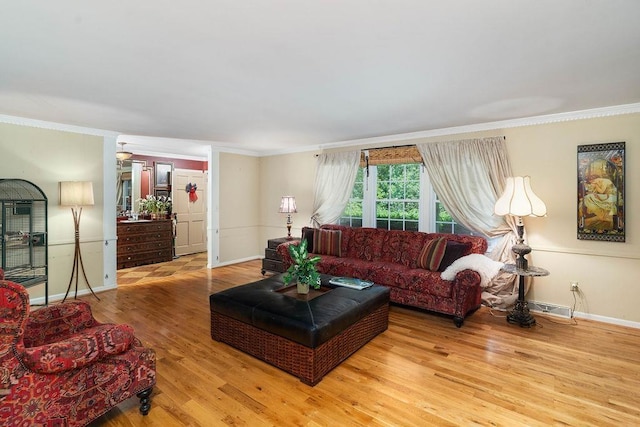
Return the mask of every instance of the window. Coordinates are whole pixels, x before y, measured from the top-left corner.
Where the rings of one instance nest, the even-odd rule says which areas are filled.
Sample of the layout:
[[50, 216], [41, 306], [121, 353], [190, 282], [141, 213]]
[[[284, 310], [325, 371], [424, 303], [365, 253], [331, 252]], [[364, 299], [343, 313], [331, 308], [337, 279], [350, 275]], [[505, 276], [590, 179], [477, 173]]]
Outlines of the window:
[[418, 231], [420, 195], [420, 164], [415, 164], [377, 165], [377, 191], [375, 204], [376, 208], [376, 228], [380, 228], [392, 230], [403, 230]]
[[355, 227], [373, 227], [394, 230], [420, 231], [465, 234], [471, 234], [470, 230], [455, 222], [432, 190], [426, 174], [419, 163], [409, 163], [405, 164], [380, 164], [376, 166], [369, 166], [369, 177], [364, 167], [359, 169], [351, 197], [338, 224]]
[[364, 168], [359, 168], [352, 193], [349, 201], [343, 213], [343, 215], [339, 220], [339, 224], [352, 227], [363, 227], [363, 210], [364, 188]]
[[440, 233], [467, 234], [473, 234], [470, 230], [462, 225], [457, 223], [453, 218], [447, 211], [444, 206], [439, 200], [436, 195], [435, 206], [435, 232]]

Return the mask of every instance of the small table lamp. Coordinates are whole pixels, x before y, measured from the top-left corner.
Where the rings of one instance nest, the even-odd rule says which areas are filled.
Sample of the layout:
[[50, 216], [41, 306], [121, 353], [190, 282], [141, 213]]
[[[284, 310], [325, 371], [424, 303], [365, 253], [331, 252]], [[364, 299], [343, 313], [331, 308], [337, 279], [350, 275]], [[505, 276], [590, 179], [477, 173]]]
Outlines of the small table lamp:
[[287, 213], [287, 231], [288, 229], [287, 239], [292, 239], [291, 232], [292, 221], [291, 214], [293, 213], [297, 213], [295, 197], [291, 196], [283, 196], [281, 199], [281, 205], [280, 203], [279, 213]]
[[506, 264], [502, 269], [510, 273], [519, 275], [518, 299], [512, 312], [508, 314], [507, 319], [508, 323], [515, 323], [521, 326], [531, 326], [535, 324], [535, 320], [529, 312], [528, 305], [524, 297], [524, 276], [545, 276], [550, 273], [546, 270], [528, 265], [525, 255], [531, 253], [531, 248], [524, 243], [524, 229], [523, 216], [546, 216], [547, 209], [544, 203], [531, 189], [529, 176], [523, 177], [508, 177], [503, 195], [495, 202], [494, 213], [501, 216], [508, 215], [516, 216], [518, 237], [517, 242], [511, 249], [517, 255], [516, 264]]
[[80, 249], [79, 227], [82, 210], [82, 206], [94, 206], [93, 186], [91, 181], [66, 181], [60, 183], [60, 205], [65, 206], [71, 206], [71, 209], [74, 221], [75, 235], [75, 248], [72, 272], [68, 287], [64, 297], [63, 302], [65, 301], [68, 295], [70, 288], [75, 276], [75, 299], [77, 297], [79, 274], [81, 270], [85, 280], [89, 289], [96, 299], [100, 300], [90, 286], [84, 267]]

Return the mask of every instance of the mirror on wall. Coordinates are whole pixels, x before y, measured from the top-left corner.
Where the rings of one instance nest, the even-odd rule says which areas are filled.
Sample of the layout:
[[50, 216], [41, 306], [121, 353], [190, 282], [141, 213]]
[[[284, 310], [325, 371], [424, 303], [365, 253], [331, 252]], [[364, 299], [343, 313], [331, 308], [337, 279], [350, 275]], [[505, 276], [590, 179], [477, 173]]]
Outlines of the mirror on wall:
[[129, 160], [124, 160], [118, 164], [116, 188], [116, 207], [118, 216], [128, 216], [130, 213], [139, 211], [139, 204], [138, 200], [150, 193], [150, 172], [145, 161]]

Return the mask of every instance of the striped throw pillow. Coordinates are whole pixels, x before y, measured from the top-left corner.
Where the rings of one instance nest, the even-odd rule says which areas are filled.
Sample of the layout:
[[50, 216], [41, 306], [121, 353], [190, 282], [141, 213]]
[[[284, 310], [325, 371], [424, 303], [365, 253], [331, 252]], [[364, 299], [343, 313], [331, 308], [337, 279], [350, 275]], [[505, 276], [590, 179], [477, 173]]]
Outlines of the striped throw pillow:
[[341, 230], [334, 230], [314, 229], [313, 242], [314, 253], [321, 255], [328, 255], [340, 257], [341, 255]]
[[423, 248], [417, 260], [417, 266], [420, 268], [427, 269], [431, 271], [437, 271], [444, 256], [446, 248], [447, 241], [444, 237], [442, 238], [434, 239], [427, 242]]

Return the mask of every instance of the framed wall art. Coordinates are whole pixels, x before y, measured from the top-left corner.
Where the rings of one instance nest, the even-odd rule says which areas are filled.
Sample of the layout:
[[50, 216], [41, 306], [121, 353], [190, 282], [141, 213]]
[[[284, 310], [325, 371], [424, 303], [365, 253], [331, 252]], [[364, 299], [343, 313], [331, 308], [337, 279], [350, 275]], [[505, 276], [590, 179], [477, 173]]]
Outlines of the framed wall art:
[[170, 188], [171, 182], [172, 163], [167, 163], [155, 162], [154, 181], [154, 188], [161, 189], [166, 189]]
[[616, 142], [587, 145], [579, 145], [577, 156], [578, 177], [577, 198], [578, 203], [577, 224], [577, 238], [581, 240], [593, 240], [615, 242], [625, 242], [625, 199], [624, 195], [625, 183], [625, 142]]

